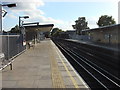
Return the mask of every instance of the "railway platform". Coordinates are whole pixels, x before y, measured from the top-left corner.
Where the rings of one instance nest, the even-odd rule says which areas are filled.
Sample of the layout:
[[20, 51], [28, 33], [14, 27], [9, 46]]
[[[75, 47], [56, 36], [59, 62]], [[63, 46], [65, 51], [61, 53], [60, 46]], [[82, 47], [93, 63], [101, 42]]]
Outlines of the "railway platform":
[[89, 45], [98, 47], [107, 49], [115, 51], [119, 51], [120, 53], [120, 50], [119, 45], [110, 45], [99, 43], [92, 42], [88, 41], [83, 41], [71, 39], [66, 39], [66, 40], [75, 42], [79, 43], [88, 44]]
[[90, 88], [78, 74], [76, 71], [67, 60], [61, 52], [52, 41], [53, 40], [47, 39], [43, 41], [41, 41], [38, 45], [37, 43], [33, 49], [31, 46], [31, 48], [27, 50], [19, 56], [14, 59], [13, 66], [13, 70], [10, 70], [9, 66], [2, 70], [2, 88], [78, 88], [87, 90]]

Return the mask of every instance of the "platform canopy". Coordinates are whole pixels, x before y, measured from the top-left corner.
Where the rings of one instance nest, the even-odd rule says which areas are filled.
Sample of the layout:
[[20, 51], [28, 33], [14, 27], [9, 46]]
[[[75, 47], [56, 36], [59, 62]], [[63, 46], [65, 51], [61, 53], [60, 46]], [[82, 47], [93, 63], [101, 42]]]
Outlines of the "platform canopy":
[[47, 24], [43, 25], [30, 25], [24, 26], [27, 32], [34, 31], [36, 31], [47, 32], [51, 31], [52, 27], [53, 29], [54, 24]]

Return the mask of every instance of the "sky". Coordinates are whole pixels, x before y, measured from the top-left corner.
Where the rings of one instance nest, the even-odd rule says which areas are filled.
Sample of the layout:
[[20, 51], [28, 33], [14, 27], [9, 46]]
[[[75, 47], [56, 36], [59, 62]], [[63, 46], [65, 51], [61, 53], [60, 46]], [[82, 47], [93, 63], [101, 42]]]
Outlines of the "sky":
[[21, 19], [25, 22], [23, 23], [40, 22], [40, 26], [42, 24], [54, 24], [54, 28], [57, 27], [64, 30], [73, 30], [72, 25], [74, 25], [76, 20], [79, 18], [77, 17], [85, 17], [88, 22], [88, 27], [92, 28], [96, 28], [98, 27], [96, 23], [101, 15], [106, 15], [113, 16], [113, 17], [117, 23], [118, 21], [118, 1], [120, 0], [1, 0], [0, 4], [1, 3], [3, 4], [12, 3], [16, 3], [17, 5], [17, 7], [12, 8], [4, 7], [3, 9], [8, 12], [6, 16], [3, 19], [3, 29], [6, 31], [8, 31], [17, 24], [18, 24], [19, 20], [19, 16], [29, 16], [29, 18], [27, 19]]

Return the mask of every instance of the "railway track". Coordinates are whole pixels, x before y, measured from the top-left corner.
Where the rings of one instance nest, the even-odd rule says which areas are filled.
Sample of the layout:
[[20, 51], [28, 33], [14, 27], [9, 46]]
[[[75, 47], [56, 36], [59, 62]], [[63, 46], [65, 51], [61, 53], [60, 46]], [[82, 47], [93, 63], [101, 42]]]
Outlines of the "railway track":
[[[106, 58], [102, 57], [100, 59], [101, 54], [99, 52], [99, 54], [94, 52], [87, 48], [88, 50], [85, 49], [85, 47], [83, 47], [79, 44], [80, 45], [73, 44], [72, 42], [68, 42], [64, 40], [53, 40], [54, 42], [62, 52], [69, 61], [80, 75], [86, 82], [89, 86], [91, 89], [98, 88], [107, 89], [107, 90], [115, 88], [120, 89], [120, 79], [116, 76], [115, 75], [110, 73], [106, 68], [109, 68], [110, 70], [109, 65], [113, 65], [113, 70], [118, 68], [117, 67], [117, 66], [113, 64], [115, 64], [118, 62], [113, 63], [113, 59], [115, 60], [117, 59], [116, 57], [111, 59], [110, 60], [112, 63], [108, 63], [104, 61], [107, 57], [110, 58], [111, 58], [111, 56], [107, 56], [106, 54]], [[108, 64], [106, 67], [103, 65], [101, 64], [104, 64], [105, 62], [105, 65]], [[103, 69], [100, 65], [104, 66], [104, 67]]]

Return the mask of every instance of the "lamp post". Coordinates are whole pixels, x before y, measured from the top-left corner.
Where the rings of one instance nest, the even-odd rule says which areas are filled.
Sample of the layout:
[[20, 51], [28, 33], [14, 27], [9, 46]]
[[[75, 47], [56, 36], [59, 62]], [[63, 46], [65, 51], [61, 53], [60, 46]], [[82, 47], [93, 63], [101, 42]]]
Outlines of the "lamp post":
[[23, 23], [20, 22], [22, 21], [21, 18], [22, 18], [26, 19], [30, 17], [28, 16], [19, 16], [19, 29], [22, 35], [23, 39], [23, 46], [27, 45], [26, 44], [26, 38], [25, 29], [23, 27]]
[[16, 7], [16, 4], [15, 3], [11, 4], [2, 4], [4, 5], [0, 4], [0, 32], [2, 32], [2, 12], [3, 11], [6, 13], [3, 15], [5, 16], [7, 12], [5, 12], [4, 10], [2, 10], [3, 5], [4, 6], [6, 6], [10, 8], [15, 7]]
[[26, 19], [30, 17], [28, 16], [19, 16], [19, 29], [20, 29], [22, 25], [21, 24], [21, 18], [22, 18]]

